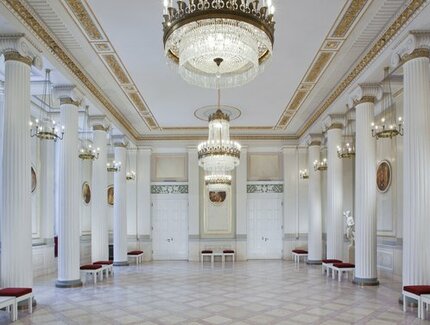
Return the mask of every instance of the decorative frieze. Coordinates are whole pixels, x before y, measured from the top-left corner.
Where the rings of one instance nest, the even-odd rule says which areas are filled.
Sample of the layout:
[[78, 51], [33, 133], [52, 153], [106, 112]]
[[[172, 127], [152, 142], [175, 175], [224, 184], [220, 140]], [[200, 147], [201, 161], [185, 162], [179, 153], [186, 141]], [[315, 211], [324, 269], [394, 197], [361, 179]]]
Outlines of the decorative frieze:
[[188, 185], [151, 185], [151, 194], [188, 194]]
[[247, 193], [283, 193], [284, 189], [284, 188], [283, 184], [248, 184], [247, 187]]

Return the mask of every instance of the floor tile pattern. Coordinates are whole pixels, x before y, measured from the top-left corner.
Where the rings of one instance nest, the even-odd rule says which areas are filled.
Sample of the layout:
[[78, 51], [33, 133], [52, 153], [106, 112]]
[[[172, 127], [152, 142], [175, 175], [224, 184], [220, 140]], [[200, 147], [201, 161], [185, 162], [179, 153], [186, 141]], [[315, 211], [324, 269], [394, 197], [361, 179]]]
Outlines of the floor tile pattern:
[[[13, 324], [42, 324], [46, 325], [77, 324], [137, 324], [148, 325], [163, 324], [212, 325], [229, 324], [233, 325], [284, 324], [381, 324], [430, 324], [430, 322], [416, 319], [416, 310], [410, 310], [404, 315], [398, 301], [401, 286], [398, 281], [388, 278], [380, 278], [381, 286], [360, 288], [345, 280], [340, 283], [321, 275], [320, 266], [302, 266], [298, 270], [291, 261], [250, 261], [227, 265], [216, 264], [213, 268], [209, 264], [202, 266], [198, 263], [178, 262], [151, 262], [139, 266], [115, 267], [115, 276], [95, 285], [89, 282], [84, 288], [68, 289], [59, 289], [54, 287], [55, 280], [54, 276], [36, 279], [34, 291], [38, 304], [32, 316], [21, 311], [19, 321]], [[0, 312], [0, 324], [9, 324], [5, 312]]]

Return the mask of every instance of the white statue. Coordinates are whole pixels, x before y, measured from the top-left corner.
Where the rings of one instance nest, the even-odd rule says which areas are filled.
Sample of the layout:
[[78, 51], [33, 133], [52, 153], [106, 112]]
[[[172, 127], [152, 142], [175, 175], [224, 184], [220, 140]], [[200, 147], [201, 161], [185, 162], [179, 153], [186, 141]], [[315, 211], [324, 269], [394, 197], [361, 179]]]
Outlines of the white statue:
[[346, 235], [347, 239], [350, 240], [350, 241], [352, 245], [354, 244], [355, 236], [355, 222], [353, 217], [351, 213], [352, 212], [348, 210], [344, 212], [343, 215], [346, 219], [347, 228]]

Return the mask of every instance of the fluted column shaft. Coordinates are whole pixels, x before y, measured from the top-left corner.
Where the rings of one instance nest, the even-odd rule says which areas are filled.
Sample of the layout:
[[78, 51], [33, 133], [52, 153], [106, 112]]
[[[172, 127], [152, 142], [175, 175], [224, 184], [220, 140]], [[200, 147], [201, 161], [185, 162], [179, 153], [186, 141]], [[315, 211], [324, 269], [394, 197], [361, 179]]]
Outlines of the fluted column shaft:
[[67, 97], [60, 98], [60, 111], [62, 124], [66, 127], [64, 137], [59, 146], [59, 181], [58, 188], [59, 192], [58, 221], [57, 229], [58, 235], [58, 279], [56, 285], [58, 287], [72, 287], [82, 285], [80, 278], [80, 220], [79, 216], [80, 194], [78, 148], [79, 144], [78, 133], [78, 103]]
[[322, 217], [321, 194], [321, 176], [319, 171], [314, 171], [313, 161], [320, 160], [320, 143], [314, 144], [313, 142], [309, 146], [308, 151], [309, 159], [308, 157], [309, 183], [309, 214], [308, 237], [308, 264], [317, 264], [321, 263], [322, 255]]
[[126, 147], [121, 144], [119, 145], [115, 145], [115, 160], [122, 163], [121, 169], [114, 174], [114, 222], [113, 229], [114, 251], [114, 265], [121, 266], [128, 265], [127, 250], [127, 233], [126, 188], [126, 172], [127, 168], [126, 163]]
[[108, 260], [109, 256], [108, 220], [106, 217], [107, 213], [106, 190], [108, 184], [107, 165], [107, 130], [102, 126], [95, 124], [93, 134], [93, 144], [94, 148], [99, 149], [99, 158], [93, 161], [92, 186], [92, 210], [91, 221], [91, 257], [93, 262], [98, 261], [103, 261]]
[[374, 102], [369, 97], [367, 101], [363, 101], [356, 105], [356, 162], [355, 177], [356, 181], [355, 186], [355, 256], [355, 274], [354, 283], [364, 285], [373, 285], [378, 284], [377, 275], [376, 224], [377, 226], [376, 213], [376, 144], [375, 139], [372, 135], [370, 129], [371, 124], [374, 120]]
[[429, 229], [430, 221], [429, 206], [430, 180], [430, 88], [430, 77], [429, 60], [428, 56], [415, 58], [408, 61], [403, 65], [404, 73], [404, 125], [405, 133], [403, 150], [404, 154], [403, 167], [403, 219], [403, 285], [422, 285], [430, 283], [430, 236]]
[[1, 287], [33, 287], [31, 211], [30, 140], [28, 123], [30, 119], [30, 63], [14, 59], [20, 56], [16, 53], [15, 58], [5, 55], [4, 118], [2, 168], [2, 189], [1, 232]]
[[342, 131], [341, 127], [332, 127], [327, 130], [328, 142], [328, 150], [327, 189], [327, 258], [343, 260], [343, 217], [342, 213], [343, 195], [343, 166], [342, 159], [339, 159], [337, 155], [337, 146], [342, 145]]
[[41, 166], [40, 171], [40, 185], [42, 189], [41, 194], [41, 237], [52, 242], [54, 235], [55, 204], [55, 143], [52, 141], [42, 140], [40, 143]]

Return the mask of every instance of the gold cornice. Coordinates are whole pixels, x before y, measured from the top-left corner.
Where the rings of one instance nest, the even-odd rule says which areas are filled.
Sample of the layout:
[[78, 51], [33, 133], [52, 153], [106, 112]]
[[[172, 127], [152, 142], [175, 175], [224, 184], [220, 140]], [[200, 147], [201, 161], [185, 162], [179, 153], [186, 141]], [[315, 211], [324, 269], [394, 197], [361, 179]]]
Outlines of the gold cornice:
[[405, 9], [388, 28], [373, 46], [340, 84], [336, 88], [328, 98], [316, 112], [307, 121], [298, 132], [297, 135], [300, 139], [305, 133], [313, 124], [333, 103], [345, 90], [369, 64], [385, 47], [393, 38], [398, 32], [409, 20], [422, 5], [426, 3], [427, 0], [411, 0], [411, 2]]
[[81, 1], [77, 0], [65, 0], [84, 30], [90, 39], [95, 40], [103, 40], [103, 37], [101, 33], [83, 5]]
[[93, 131], [102, 131], [107, 132], [109, 129], [109, 127], [105, 127], [104, 125], [98, 124], [97, 125], [93, 125]]
[[[273, 130], [273, 127], [267, 126], [237, 126], [233, 127], [230, 127], [230, 130], [251, 130], [255, 131], [256, 130], [265, 130], [270, 131], [268, 130]], [[202, 130], [206, 130], [209, 128], [205, 127], [163, 127], [162, 130], [167, 131], [191, 131], [196, 130], [198, 131]]]
[[353, 0], [348, 8], [346, 12], [334, 31], [331, 36], [336, 38], [340, 38], [345, 37], [357, 17], [368, 1], [369, 0]]
[[329, 126], [327, 130], [339, 129], [343, 129], [343, 124], [341, 123], [333, 123], [333, 124]]
[[[202, 141], [207, 140], [207, 136], [203, 135], [162, 135], [158, 136], [142, 136], [137, 139], [139, 141]], [[232, 140], [241, 141], [246, 140], [253, 141], [251, 140], [260, 141], [297, 141], [298, 137], [294, 136], [290, 136], [280, 135], [279, 136], [273, 135], [236, 135], [231, 137]]]
[[26, 64], [30, 66], [32, 65], [33, 59], [29, 57], [26, 57], [21, 55], [17, 52], [13, 51], [9, 51], [9, 52], [4, 53], [4, 60], [7, 61], [17, 61]]
[[426, 48], [421, 48], [414, 50], [411, 54], [407, 54], [405, 55], [401, 58], [402, 64], [406, 63], [408, 61], [418, 58], [429, 58], [430, 56], [430, 50]]
[[360, 100], [354, 101], [354, 106], [356, 107], [361, 104], [367, 103], [371, 103], [374, 104], [376, 100], [377, 99], [373, 96], [363, 96]]
[[66, 52], [58, 42], [51, 35], [31, 12], [18, 0], [0, 0], [25, 26], [29, 28], [34, 35], [41, 41], [60, 62], [69, 69], [69, 70], [93, 95], [117, 120], [136, 139], [140, 136], [136, 129], [129, 123], [119, 111], [91, 80], [87, 77], [85, 73]]
[[69, 97], [64, 97], [60, 98], [60, 106], [65, 105], [72, 105], [78, 107], [80, 106], [80, 102], [76, 101]]

